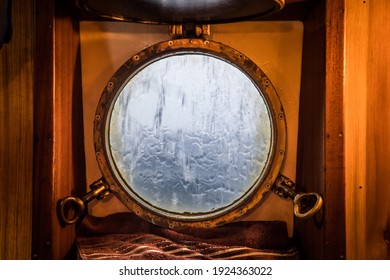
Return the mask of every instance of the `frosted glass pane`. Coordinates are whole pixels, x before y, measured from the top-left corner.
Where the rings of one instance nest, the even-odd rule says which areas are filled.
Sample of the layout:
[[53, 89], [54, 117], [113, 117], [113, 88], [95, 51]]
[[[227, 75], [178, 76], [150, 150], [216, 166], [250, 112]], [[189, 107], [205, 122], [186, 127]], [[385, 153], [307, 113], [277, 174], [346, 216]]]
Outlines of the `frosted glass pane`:
[[262, 176], [269, 160], [272, 139], [271, 120], [264, 98], [255, 85], [243, 72], [225, 61], [211, 56], [194, 53], [162, 58], [139, 71], [127, 84], [119, 94], [113, 106], [108, 134], [108, 143], [112, 158], [125, 185], [147, 203], [164, 210], [175, 213], [202, 213], [219, 210], [232, 204], [247, 194], [257, 178]]

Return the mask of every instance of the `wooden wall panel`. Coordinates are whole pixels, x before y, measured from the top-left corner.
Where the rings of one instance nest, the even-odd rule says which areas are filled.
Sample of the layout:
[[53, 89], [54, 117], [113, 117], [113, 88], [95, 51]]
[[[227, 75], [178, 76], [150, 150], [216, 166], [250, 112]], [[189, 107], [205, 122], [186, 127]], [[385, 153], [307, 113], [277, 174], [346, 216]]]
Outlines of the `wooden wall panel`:
[[390, 38], [390, 2], [386, 0], [379, 1], [365, 1], [369, 6], [368, 54], [367, 83], [367, 199], [367, 253], [366, 258], [375, 259], [390, 259], [390, 185], [390, 165], [389, 163], [390, 155], [390, 45], [387, 43]]
[[[304, 22], [304, 28], [302, 66], [300, 110], [299, 122], [298, 145], [297, 172], [297, 184], [302, 190], [311, 191], [315, 191], [323, 195], [324, 193], [324, 176], [323, 172], [324, 152], [324, 128], [325, 72], [325, 29], [324, 22], [325, 18], [324, 7], [324, 2], [312, 12]], [[305, 258], [316, 258], [323, 255], [323, 231], [320, 217], [318, 227], [315, 220], [302, 221], [296, 220], [295, 223], [297, 231], [295, 236], [299, 237], [302, 243]]]
[[337, 1], [327, 0], [325, 10], [326, 42], [325, 87], [325, 132], [324, 155], [324, 196], [326, 199], [325, 203], [324, 228], [324, 259], [345, 259], [346, 255], [345, 212], [345, 177], [344, 154], [344, 49], [344, 24], [345, 10], [344, 1]]
[[[55, 28], [55, 59], [54, 110], [54, 137], [55, 141], [54, 154], [55, 164], [53, 169], [54, 173], [54, 185], [53, 202], [55, 206], [59, 200], [70, 195], [82, 197], [86, 190], [85, 165], [85, 158], [83, 128], [83, 115], [81, 73], [81, 63], [79, 31], [79, 22], [71, 17], [68, 11], [60, 5], [56, 5]], [[70, 249], [75, 239], [75, 230], [74, 226], [68, 226], [64, 227], [59, 224], [58, 219], [54, 219], [53, 224], [53, 259], [65, 258], [64, 253]]]
[[36, 38], [35, 61], [34, 90], [34, 154], [33, 203], [33, 235], [32, 250], [31, 254], [33, 259], [48, 259], [52, 258], [52, 223], [55, 210], [52, 205], [53, 175], [53, 120], [53, 85], [54, 73], [53, 56], [54, 50], [53, 45], [54, 35], [53, 31], [54, 19], [54, 2], [49, 0], [36, 2]]
[[29, 259], [31, 247], [32, 197], [33, 117], [33, 62], [34, 8], [33, 1], [25, 0], [13, 1], [12, 15], [13, 33], [11, 42], [0, 49], [0, 181], [0, 259]]
[[368, 9], [366, 3], [360, 1], [346, 1], [346, 52], [345, 107], [346, 129], [345, 137], [346, 145], [345, 150], [346, 172], [346, 218], [347, 240], [347, 258], [352, 259], [363, 259], [366, 255], [365, 241], [366, 215], [366, 194], [367, 190], [366, 179], [366, 163], [367, 159], [366, 150], [366, 119], [367, 111], [366, 107], [367, 101], [367, 56], [368, 42], [367, 38], [368, 30]]
[[347, 184], [346, 188], [347, 222], [347, 257], [351, 259], [390, 259], [390, 189], [388, 185], [390, 181], [390, 166], [388, 162], [390, 155], [390, 80], [390, 47], [387, 41], [390, 37], [390, 28], [388, 23], [390, 19], [390, 2], [386, 0], [367, 1], [359, 0], [346, 0], [346, 72], [345, 87], [346, 99], [345, 103], [346, 117], [346, 172]]
[[296, 220], [297, 235], [302, 243], [305, 258], [314, 259], [345, 259], [345, 210], [344, 153], [343, 95], [344, 47], [344, 1], [323, 0], [304, 21], [304, 37], [300, 113], [297, 171], [297, 184], [307, 191], [315, 191], [321, 193], [324, 199], [324, 205], [322, 213], [307, 221]]
[[59, 223], [56, 206], [59, 199], [69, 195], [80, 195], [85, 188], [85, 166], [83, 136], [81, 81], [79, 38], [79, 23], [71, 17], [60, 1], [45, 0], [36, 2], [37, 6], [37, 34], [34, 118], [35, 131], [34, 186], [34, 214], [33, 243], [32, 258], [37, 259], [66, 259], [71, 251], [75, 236], [75, 226], [63, 226]]

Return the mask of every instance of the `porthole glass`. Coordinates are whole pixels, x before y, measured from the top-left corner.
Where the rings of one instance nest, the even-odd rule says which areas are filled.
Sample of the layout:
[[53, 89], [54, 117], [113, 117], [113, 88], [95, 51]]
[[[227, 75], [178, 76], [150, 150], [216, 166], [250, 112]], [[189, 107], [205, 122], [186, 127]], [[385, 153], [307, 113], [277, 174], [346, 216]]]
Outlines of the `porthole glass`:
[[250, 194], [256, 181], [262, 178], [270, 159], [272, 144], [272, 121], [268, 106], [262, 92], [247, 75], [231, 63], [211, 55], [192, 52], [186, 52], [178, 55], [163, 57], [152, 62], [133, 75], [118, 93], [112, 108], [108, 123], [107, 140], [107, 147], [116, 172], [126, 190], [137, 197], [142, 204], [176, 214], [199, 214], [222, 210], [244, 199]]

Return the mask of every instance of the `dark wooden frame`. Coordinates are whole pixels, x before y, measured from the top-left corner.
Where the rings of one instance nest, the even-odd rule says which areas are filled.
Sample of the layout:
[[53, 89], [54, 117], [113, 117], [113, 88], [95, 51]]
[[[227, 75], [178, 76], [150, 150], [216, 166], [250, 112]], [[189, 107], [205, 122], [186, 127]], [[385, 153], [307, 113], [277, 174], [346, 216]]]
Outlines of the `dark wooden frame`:
[[[91, 20], [91, 17], [74, 12], [64, 1], [44, 0], [36, 2], [36, 37], [34, 107], [34, 192], [32, 259], [62, 259], [71, 256], [76, 229], [74, 225], [65, 227], [59, 223], [56, 210], [58, 199], [68, 195], [82, 195], [85, 191], [85, 166], [83, 138], [79, 36], [79, 20]], [[284, 12], [264, 20], [298, 20], [304, 22], [304, 32], [300, 110], [297, 173], [297, 183], [307, 191], [317, 191], [323, 195], [325, 203], [323, 214], [308, 221], [296, 221], [295, 235], [302, 246], [303, 257], [313, 259], [345, 259], [345, 193], [343, 123], [344, 1], [320, 0], [287, 0]]]
[[73, 18], [60, 1], [43, 0], [36, 2], [36, 44], [35, 67], [34, 106], [34, 142], [33, 217], [32, 259], [65, 259], [71, 251], [75, 237], [75, 226], [66, 227], [60, 224], [57, 215], [57, 200], [70, 194], [79, 195], [85, 193], [85, 168], [81, 84], [81, 66], [79, 45], [79, 23], [77, 19]]
[[344, 1], [333, 1], [329, 0], [320, 2], [307, 16], [304, 20], [304, 33], [301, 86], [299, 130], [297, 169], [297, 185], [307, 190], [321, 193], [324, 198], [324, 210], [321, 217], [316, 217], [309, 221], [295, 221], [296, 235], [300, 238], [306, 258], [313, 259], [344, 259], [346, 254], [345, 201], [344, 148], [343, 94], [344, 90], [343, 80], [344, 76]]

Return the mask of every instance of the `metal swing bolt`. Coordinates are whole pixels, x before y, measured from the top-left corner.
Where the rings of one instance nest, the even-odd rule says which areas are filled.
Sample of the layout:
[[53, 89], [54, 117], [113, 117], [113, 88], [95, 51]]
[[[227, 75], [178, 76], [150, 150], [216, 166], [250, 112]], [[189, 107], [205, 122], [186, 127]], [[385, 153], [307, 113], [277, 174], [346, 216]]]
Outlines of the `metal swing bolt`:
[[273, 187], [273, 191], [280, 196], [287, 198], [291, 198], [293, 200], [294, 208], [294, 215], [298, 218], [303, 219], [307, 219], [311, 217], [315, 214], [321, 209], [323, 204], [323, 200], [321, 196], [317, 193], [312, 192], [310, 193], [299, 193], [295, 192], [295, 184], [292, 180], [285, 176], [279, 175]]
[[[100, 200], [107, 196], [110, 192], [109, 188], [106, 185], [102, 179], [100, 179], [90, 185], [91, 191], [86, 194], [83, 198], [69, 196], [59, 201], [59, 218], [61, 222], [68, 225], [73, 224], [82, 219], [83, 219], [87, 212], [87, 204], [91, 201], [95, 199]], [[72, 209], [74, 213], [72, 217], [69, 219], [67, 213], [69, 209]]]

